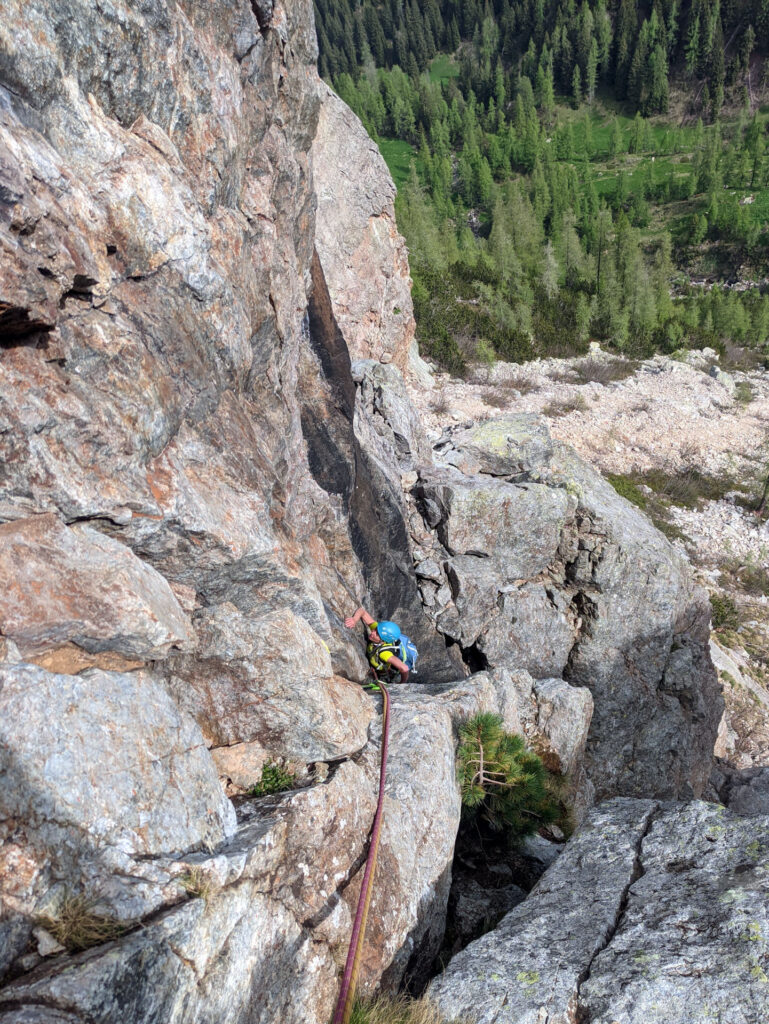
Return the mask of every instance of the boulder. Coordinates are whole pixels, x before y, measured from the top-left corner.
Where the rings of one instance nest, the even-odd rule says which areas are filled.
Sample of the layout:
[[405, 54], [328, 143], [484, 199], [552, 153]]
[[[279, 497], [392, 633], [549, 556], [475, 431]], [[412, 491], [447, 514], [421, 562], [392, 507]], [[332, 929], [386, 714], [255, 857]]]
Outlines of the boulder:
[[555, 559], [564, 525], [574, 512], [577, 503], [566, 490], [535, 483], [514, 485], [486, 477], [466, 477], [454, 472], [437, 473], [425, 471], [416, 487], [417, 500], [425, 511], [426, 520], [436, 527], [439, 538], [449, 555], [473, 555], [488, 559], [500, 586], [541, 573]]
[[445, 452], [440, 442], [437, 446], [438, 462], [444, 461], [457, 465], [456, 454], [477, 466], [476, 472], [509, 478], [524, 477], [537, 473], [540, 468], [547, 463], [553, 452], [553, 443], [545, 419], [535, 414], [523, 413], [501, 417], [454, 431]]
[[584, 1020], [597, 1024], [701, 1024], [705, 1007], [712, 1017], [759, 1024], [769, 1013], [769, 988], [764, 977], [769, 956], [769, 918], [763, 892], [769, 819], [741, 819], [716, 806], [697, 802], [666, 807], [651, 802], [619, 798], [597, 806], [529, 896], [502, 920], [496, 930], [466, 947], [430, 985], [429, 994], [447, 1017], [471, 1014], [477, 1024], [506, 1020], [520, 1024], [538, 1024], [544, 1019], [555, 1024]]
[[427, 993], [447, 1019], [472, 1014], [476, 1024], [487, 1024], [504, 1019], [520, 1024], [539, 1024], [543, 1018], [554, 1024], [568, 1024], [576, 1018], [580, 985], [594, 957], [613, 934], [623, 901], [633, 880], [640, 844], [656, 804], [619, 798], [593, 810], [585, 823], [526, 899], [505, 917], [495, 930], [478, 939], [452, 959], [444, 972], [431, 983]]
[[44, 514], [0, 525], [0, 584], [5, 598], [0, 613], [0, 631], [14, 641], [26, 659], [45, 657], [47, 666], [56, 670], [55, 660], [70, 660], [64, 671], [75, 671], [96, 660], [89, 656], [109, 654], [119, 664], [121, 657], [128, 665], [163, 658], [174, 650], [190, 650], [194, 641], [191, 624], [166, 580], [126, 546], [84, 525], [68, 527], [54, 514]]
[[42, 1024], [88, 1020], [98, 1024], [113, 1024], [118, 1019], [145, 1024], [187, 1024], [191, 1021], [214, 1020], [227, 1024], [247, 1019], [255, 1024], [325, 1024], [331, 1014], [336, 990], [336, 966], [326, 946], [316, 943], [281, 903], [260, 891], [258, 883], [248, 882], [204, 898], [197, 898], [167, 912], [118, 942], [52, 964], [0, 991], [0, 1020], [5, 1024], [37, 1021]]
[[[391, 687], [392, 711], [386, 798], [376, 878], [361, 969], [362, 989], [371, 991], [379, 979], [387, 990], [396, 991], [406, 975], [416, 987], [425, 982], [443, 938], [453, 855], [460, 814], [460, 796], [456, 777], [454, 724], [480, 710], [496, 710], [496, 695], [487, 677], [482, 674], [460, 683], [441, 686], [400, 685]], [[378, 781], [381, 726], [376, 722], [372, 728], [372, 739], [361, 761], [372, 786]], [[357, 901], [362, 871], [344, 894], [353, 915]]]
[[[479, 649], [491, 665], [499, 665], [508, 661], [537, 677], [559, 677], [566, 669], [570, 654], [578, 635], [577, 619], [578, 615], [571, 591], [557, 588], [551, 581], [545, 582], [529, 582], [505, 588], [497, 600], [497, 613], [476, 638]], [[455, 603], [461, 601], [461, 591], [455, 599]]]

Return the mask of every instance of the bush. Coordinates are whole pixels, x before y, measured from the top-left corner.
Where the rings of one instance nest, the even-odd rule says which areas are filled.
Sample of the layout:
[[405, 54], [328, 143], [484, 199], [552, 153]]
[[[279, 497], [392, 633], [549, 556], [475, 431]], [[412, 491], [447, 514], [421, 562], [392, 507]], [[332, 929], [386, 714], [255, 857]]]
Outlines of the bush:
[[554, 791], [557, 785], [555, 777], [548, 772], [539, 756], [526, 748], [523, 736], [505, 733], [500, 714], [481, 713], [471, 718], [459, 729], [458, 772], [462, 802], [467, 814], [481, 817], [495, 830], [508, 832], [521, 837], [535, 832], [544, 825], [554, 823], [562, 817], [563, 809]]
[[711, 610], [711, 623], [714, 630], [724, 629], [729, 630], [736, 630], [739, 624], [739, 614], [735, 603], [733, 599], [727, 595], [723, 594], [713, 594], [710, 596]]
[[547, 417], [554, 418], [567, 415], [576, 411], [582, 412], [588, 410], [588, 403], [583, 395], [578, 394], [573, 397], [554, 401], [549, 403], [543, 407], [542, 412]]
[[289, 769], [277, 762], [269, 760], [263, 764], [260, 781], [250, 791], [249, 795], [259, 797], [292, 789], [296, 781], [294, 773]]
[[625, 358], [609, 359], [591, 357], [582, 360], [575, 365], [574, 369], [578, 378], [581, 383], [595, 382], [604, 385], [626, 379], [634, 374], [638, 364], [634, 361]]
[[83, 894], [66, 893], [52, 911], [37, 916], [36, 923], [44, 928], [63, 946], [71, 952], [77, 952], [119, 937], [126, 931], [126, 926], [120, 922], [94, 911], [98, 901]]

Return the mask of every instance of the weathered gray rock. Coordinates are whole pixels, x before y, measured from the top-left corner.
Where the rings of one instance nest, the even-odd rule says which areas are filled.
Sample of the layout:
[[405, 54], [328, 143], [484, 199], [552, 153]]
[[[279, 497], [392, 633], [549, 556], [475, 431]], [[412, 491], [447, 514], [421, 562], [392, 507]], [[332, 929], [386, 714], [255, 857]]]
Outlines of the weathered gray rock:
[[518, 486], [483, 477], [466, 477], [450, 471], [439, 473], [426, 471], [416, 489], [417, 498], [426, 512], [426, 519], [434, 519], [439, 538], [450, 555], [474, 555], [490, 559], [501, 585], [536, 575], [544, 570], [555, 559], [564, 525], [574, 512], [576, 501], [566, 490], [533, 483]]
[[447, 936], [451, 943], [451, 951], [458, 952], [484, 932], [489, 931], [493, 925], [526, 898], [526, 892], [518, 886], [513, 884], [497, 888], [485, 888], [472, 879], [466, 878], [457, 881], [452, 886], [449, 905], [450, 929], [451, 934]]
[[359, 685], [333, 674], [330, 654], [323, 640], [306, 621], [287, 608], [256, 617], [245, 617], [233, 604], [225, 603], [202, 610], [195, 618], [199, 641], [195, 657], [176, 658], [168, 671], [168, 685], [177, 702], [199, 722], [209, 745], [216, 747], [247, 743], [262, 756], [309, 762], [340, 758], [362, 749], [367, 740], [367, 729], [372, 713], [369, 699]]
[[730, 397], [734, 396], [736, 392], [736, 385], [733, 376], [720, 368], [720, 366], [714, 365], [710, 367], [709, 376], [725, 388]]
[[77, 657], [70, 645], [80, 648], [81, 667], [88, 665], [88, 654], [110, 653], [133, 661], [155, 660], [168, 655], [171, 649], [190, 650], [194, 638], [191, 624], [165, 579], [124, 545], [86, 526], [66, 527], [56, 515], [47, 514], [0, 525], [0, 587], [4, 596], [0, 616], [0, 631], [16, 643], [21, 653], [29, 658], [45, 655], [50, 667], [57, 653], [60, 660]]
[[594, 957], [613, 935], [626, 893], [633, 880], [640, 844], [656, 804], [618, 798], [592, 811], [589, 818], [527, 898], [505, 917], [495, 930], [477, 940], [451, 960], [445, 972], [431, 983], [428, 993], [448, 1018], [471, 1014], [478, 1024], [539, 1024], [544, 1019], [553, 1024], [570, 1024], [576, 1017], [579, 986]]
[[[594, 711], [584, 759], [577, 772], [586, 773], [599, 798], [618, 793], [665, 798], [702, 794], [707, 783], [723, 702], [707, 648], [709, 608], [706, 595], [694, 582], [685, 556], [668, 542], [645, 517], [567, 447], [547, 440], [544, 425], [535, 418], [525, 417], [520, 421], [506, 419], [452, 433], [437, 446], [444, 468], [422, 470], [414, 494], [425, 524], [442, 550], [452, 603], [432, 602], [437, 629], [466, 648], [474, 645], [491, 667], [505, 665], [544, 679], [565, 675], [570, 682], [593, 692]], [[432, 558], [441, 565], [440, 554], [433, 549]]]
[[475, 472], [513, 478], [536, 474], [541, 467], [547, 463], [553, 452], [553, 444], [545, 419], [534, 414], [523, 413], [490, 420], [453, 432], [449, 445], [437, 447], [436, 463], [445, 462], [463, 468], [457, 461], [450, 458], [451, 453], [458, 454], [477, 466]]
[[769, 863], [769, 818], [740, 819], [711, 804], [693, 803], [664, 811], [656, 818], [643, 844], [640, 859], [641, 877], [630, 887], [626, 909], [609, 946], [592, 962], [590, 974], [580, 991], [580, 1004], [586, 1019], [597, 1024], [612, 1024], [616, 1020], [636, 1024], [700, 1024], [705, 1020], [731, 1020], [747, 1024], [758, 1024], [769, 1017], [769, 905], [765, 880]]
[[378, 148], [354, 113], [322, 81], [318, 86], [321, 101], [319, 118], [312, 151], [317, 207], [315, 242], [328, 286], [336, 318], [352, 358], [382, 360], [431, 384], [430, 372], [417, 354], [409, 267], [405, 242], [396, 227], [394, 208], [395, 188]]
[[[199, 1020], [237, 1021], [245, 1019], [261, 1024], [283, 1021], [293, 1024], [322, 1024], [331, 1014], [336, 987], [336, 967], [326, 947], [314, 942], [311, 936], [278, 901], [262, 894], [257, 883], [245, 883], [205, 898], [192, 899], [120, 941], [52, 965], [6, 987], [0, 994], [0, 1021], [90, 1021], [107, 1024], [120, 1020], [150, 1024], [183, 1024]], [[45, 1016], [37, 1016], [36, 1004], [45, 1006]], [[30, 1008], [17, 1009], [26, 1002]]]
[[769, 1005], [765, 968], [769, 955], [769, 918], [765, 891], [766, 859], [769, 852], [769, 818], [742, 820], [717, 806], [700, 803], [664, 807], [645, 801], [615, 799], [594, 809], [582, 827], [528, 897], [494, 930], [457, 955], [430, 987], [430, 995], [446, 1015], [472, 1014], [479, 1024], [495, 1021], [513, 1024], [570, 1024], [576, 1019], [598, 1024], [657, 1022], [663, 1024], [700, 1024], [709, 1015], [751, 1024], [765, 1020]]
[[[495, 692], [484, 674], [449, 686], [392, 686], [392, 719], [384, 820], [377, 870], [377, 881], [372, 900], [360, 981], [369, 990], [381, 974], [385, 988], [395, 991], [407, 972], [416, 984], [425, 982], [443, 937], [455, 839], [459, 823], [460, 799], [456, 777], [454, 723], [478, 711], [496, 709]], [[366, 749], [362, 762], [372, 785], [378, 778], [380, 726], [374, 723], [372, 741]], [[344, 894], [353, 913], [357, 901], [362, 871]]]
[[[63, 888], [97, 897], [115, 917], [132, 919], [162, 904], [163, 896], [143, 894], [141, 860], [219, 843], [235, 830], [235, 812], [223, 793], [201, 735], [193, 720], [177, 708], [160, 685], [149, 674], [122, 674], [91, 670], [80, 676], [55, 675], [35, 666], [19, 664], [0, 668], [0, 760], [4, 781], [0, 797], [0, 891], [14, 934], [4, 944], [8, 959], [0, 964], [2, 970], [27, 946], [31, 924], [29, 916], [56, 902]], [[20, 927], [17, 915], [24, 915], [25, 927]]]
[[707, 781], [724, 700], [709, 655], [709, 603], [706, 593], [696, 584], [685, 556], [662, 536], [641, 512], [619, 497], [612, 487], [565, 446], [556, 445], [552, 479], [579, 492], [577, 556], [566, 564], [567, 581], [577, 590], [582, 629], [569, 659], [568, 680], [591, 689], [595, 705], [585, 764], [599, 798], [616, 792], [663, 797], [701, 795]]
[[560, 676], [566, 668], [570, 654], [578, 635], [577, 620], [578, 616], [572, 593], [558, 588], [549, 580], [545, 583], [532, 582], [510, 587], [497, 600], [497, 613], [477, 638], [478, 646], [490, 664], [495, 665], [508, 661], [538, 677]]

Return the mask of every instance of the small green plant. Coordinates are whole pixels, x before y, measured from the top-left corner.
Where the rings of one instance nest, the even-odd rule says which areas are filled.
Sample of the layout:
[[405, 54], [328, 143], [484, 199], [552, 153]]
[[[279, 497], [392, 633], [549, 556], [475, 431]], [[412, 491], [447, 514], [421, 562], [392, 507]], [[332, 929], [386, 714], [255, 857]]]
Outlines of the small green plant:
[[641, 491], [639, 486], [629, 477], [621, 474], [608, 474], [607, 479], [618, 494], [638, 507], [645, 510], [648, 504], [646, 495]]
[[250, 791], [250, 796], [259, 797], [292, 789], [296, 781], [294, 772], [278, 762], [269, 759], [262, 766], [260, 781]]
[[468, 1018], [449, 1020], [443, 1016], [435, 1006], [424, 998], [416, 999], [403, 994], [394, 996], [380, 995], [373, 999], [355, 1001], [350, 1019], [350, 1024], [473, 1024]]
[[753, 401], [755, 396], [753, 388], [749, 381], [741, 381], [736, 384], [735, 398], [737, 402], [742, 405], [748, 405]]
[[95, 911], [98, 901], [83, 894], [66, 893], [50, 911], [36, 916], [36, 922], [52, 935], [61, 945], [71, 952], [77, 952], [119, 937], [126, 931], [126, 926], [120, 922]]
[[556, 779], [546, 768], [539, 756], [526, 748], [523, 736], [505, 733], [501, 716], [493, 713], [480, 713], [471, 718], [459, 729], [458, 772], [462, 802], [467, 814], [480, 816], [494, 829], [522, 837], [562, 818], [563, 810], [555, 791]]
[[739, 615], [737, 607], [733, 599], [725, 594], [712, 594], [710, 598], [711, 608], [711, 621], [713, 630], [736, 630], [739, 625]]

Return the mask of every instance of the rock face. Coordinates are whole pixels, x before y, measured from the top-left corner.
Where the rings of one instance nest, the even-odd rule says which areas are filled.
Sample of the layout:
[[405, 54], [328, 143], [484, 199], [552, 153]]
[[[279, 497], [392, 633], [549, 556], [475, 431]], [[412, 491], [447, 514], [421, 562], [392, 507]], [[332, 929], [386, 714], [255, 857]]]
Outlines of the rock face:
[[527, 899], [506, 916], [497, 929], [467, 947], [430, 986], [429, 994], [448, 1018], [470, 1013], [479, 1024], [502, 1021], [518, 1024], [569, 1024], [576, 1020], [597, 1024], [656, 1022], [668, 1024], [696, 1024], [709, 1017], [759, 1023], [769, 1011], [765, 967], [769, 956], [767, 907], [764, 893], [769, 819], [762, 819], [760, 828], [715, 806], [700, 803], [664, 808], [652, 802], [618, 798], [597, 807]]
[[706, 593], [695, 585], [686, 559], [634, 508], [566, 446], [552, 443], [542, 422], [525, 413], [448, 435], [436, 446], [438, 466], [422, 470], [413, 493], [424, 522], [423, 556], [444, 572], [430, 575], [437, 629], [466, 649], [473, 647], [488, 666], [505, 665], [542, 677], [560, 678], [591, 691], [594, 705], [584, 765], [599, 798], [619, 794], [667, 798], [702, 794], [708, 778], [723, 702], [708, 650], [709, 608]]
[[29, 660], [44, 655], [49, 663], [59, 654], [74, 655], [73, 647], [79, 649], [83, 666], [88, 663], [88, 655], [108, 653], [141, 662], [163, 658], [173, 649], [180, 650], [192, 648], [192, 626], [164, 577], [134, 555], [131, 549], [87, 526], [66, 527], [55, 515], [47, 514], [0, 525], [0, 586], [4, 596], [0, 619], [0, 629]]
[[164, 901], [147, 902], [138, 896], [143, 872], [138, 861], [222, 841], [235, 829], [235, 813], [222, 791], [199, 729], [150, 676], [136, 673], [122, 674], [90, 670], [81, 675], [55, 675], [24, 663], [0, 669], [0, 761], [4, 782], [0, 796], [0, 875], [8, 918], [0, 922], [3, 951], [0, 968], [4, 969], [27, 948], [33, 915], [54, 904], [67, 886], [103, 902], [117, 918], [134, 918]]
[[405, 242], [396, 227], [394, 208], [395, 189], [377, 145], [371, 140], [358, 118], [323, 82], [319, 86], [321, 101], [317, 129], [312, 148], [317, 206], [315, 242], [340, 328], [352, 359], [381, 359], [431, 387], [431, 378], [416, 349], [410, 273]]

